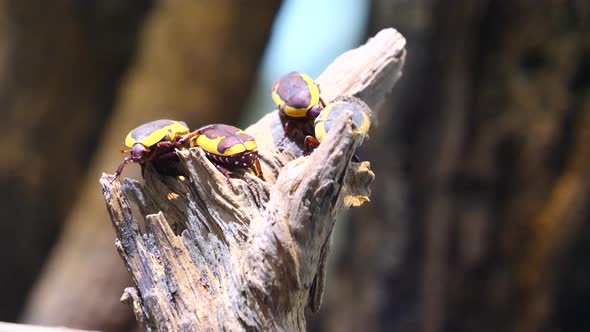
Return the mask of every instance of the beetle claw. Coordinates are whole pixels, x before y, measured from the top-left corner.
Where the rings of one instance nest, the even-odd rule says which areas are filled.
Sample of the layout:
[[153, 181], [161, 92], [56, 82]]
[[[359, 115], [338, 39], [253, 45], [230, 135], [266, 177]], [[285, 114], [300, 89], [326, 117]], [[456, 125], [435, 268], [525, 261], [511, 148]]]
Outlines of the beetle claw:
[[308, 155], [315, 149], [320, 145], [320, 143], [316, 137], [309, 135], [308, 134], [305, 138], [304, 143], [304, 155]]
[[232, 172], [231, 172], [226, 168], [216, 163], [214, 163], [215, 167], [225, 176], [230, 187], [233, 191], [235, 189], [231, 181], [231, 178]]
[[255, 175], [263, 181], [266, 181], [263, 175], [259, 160], [257, 157], [253, 165], [254, 173]]

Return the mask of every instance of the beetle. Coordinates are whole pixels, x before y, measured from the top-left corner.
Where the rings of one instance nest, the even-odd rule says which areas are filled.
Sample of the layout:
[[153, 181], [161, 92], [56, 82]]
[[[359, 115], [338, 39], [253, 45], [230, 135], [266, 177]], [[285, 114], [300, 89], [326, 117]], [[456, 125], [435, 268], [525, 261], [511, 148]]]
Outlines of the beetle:
[[120, 151], [124, 153], [130, 152], [130, 156], [126, 157], [120, 164], [117, 169], [115, 175], [115, 179], [120, 176], [125, 166], [130, 163], [141, 163], [143, 172], [143, 164], [148, 161], [156, 162], [157, 169], [163, 170], [165, 174], [170, 162], [178, 161], [175, 149], [183, 146], [190, 138], [194, 137], [195, 133], [190, 133], [190, 129], [185, 122], [166, 119], [162, 119], [146, 123], [130, 131], [126, 137], [125, 144], [129, 149]]
[[279, 79], [274, 85], [272, 91], [272, 99], [281, 112], [288, 117], [299, 118], [305, 117], [314, 118], [318, 115], [325, 104], [320, 96], [320, 87], [308, 75], [294, 71]]
[[312, 78], [305, 74], [299, 72], [293, 71], [282, 77], [273, 85], [271, 96], [273, 101], [279, 110], [279, 113], [285, 124], [285, 134], [288, 135], [291, 127], [297, 127], [306, 135], [313, 134], [312, 121], [319, 115], [325, 104], [320, 95], [320, 89], [318, 84], [314, 82]]
[[247, 134], [242, 130], [234, 126], [223, 124], [211, 124], [198, 129], [193, 133], [194, 137], [190, 141], [190, 147], [201, 147], [204, 151], [208, 159], [212, 161], [215, 166], [227, 179], [231, 187], [231, 183], [230, 176], [232, 173], [227, 168], [243, 168], [254, 171], [255, 175], [264, 181], [258, 156], [257, 145], [254, 137]]
[[332, 127], [333, 123], [339, 115], [347, 111], [352, 112], [352, 121], [357, 129], [359, 130], [362, 136], [362, 142], [368, 138], [368, 134], [371, 124], [372, 113], [368, 105], [358, 98], [347, 96], [343, 96], [336, 99], [325, 107], [314, 121], [314, 130], [315, 136], [308, 135], [305, 139], [304, 145], [306, 152], [310, 151], [320, 145], [323, 141]]

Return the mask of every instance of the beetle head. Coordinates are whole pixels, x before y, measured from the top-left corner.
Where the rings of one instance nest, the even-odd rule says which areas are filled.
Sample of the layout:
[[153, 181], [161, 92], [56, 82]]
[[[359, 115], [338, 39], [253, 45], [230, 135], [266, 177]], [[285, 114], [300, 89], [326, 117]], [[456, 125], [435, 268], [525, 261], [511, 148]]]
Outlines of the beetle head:
[[147, 153], [149, 153], [150, 150], [140, 143], [135, 143], [131, 149], [131, 155], [134, 160], [140, 160], [144, 158]]

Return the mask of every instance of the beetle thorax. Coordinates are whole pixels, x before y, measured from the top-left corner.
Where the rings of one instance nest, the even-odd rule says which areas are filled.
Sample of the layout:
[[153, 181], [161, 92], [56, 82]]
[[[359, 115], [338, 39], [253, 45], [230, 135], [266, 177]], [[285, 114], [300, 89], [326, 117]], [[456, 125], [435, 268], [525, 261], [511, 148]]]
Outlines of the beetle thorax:
[[145, 156], [149, 151], [144, 145], [140, 143], [135, 143], [137, 144], [134, 144], [131, 150], [131, 155], [133, 159], [139, 160], [144, 158]]

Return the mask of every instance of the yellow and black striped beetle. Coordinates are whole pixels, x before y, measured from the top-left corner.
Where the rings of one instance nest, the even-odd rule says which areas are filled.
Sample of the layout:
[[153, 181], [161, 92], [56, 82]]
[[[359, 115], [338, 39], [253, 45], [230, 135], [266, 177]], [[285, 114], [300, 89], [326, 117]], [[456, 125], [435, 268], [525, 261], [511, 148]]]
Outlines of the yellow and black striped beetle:
[[190, 147], [201, 147], [204, 151], [207, 157], [226, 178], [231, 187], [231, 183], [230, 176], [232, 173], [227, 168], [243, 168], [254, 171], [255, 175], [264, 181], [258, 157], [257, 146], [255, 139], [240, 129], [236, 127], [224, 124], [211, 124], [198, 129], [194, 132], [193, 138], [190, 142]]
[[155, 161], [157, 170], [165, 170], [169, 168], [168, 165], [178, 161], [178, 157], [174, 150], [183, 146], [188, 140], [194, 136], [185, 122], [165, 119], [162, 119], [146, 123], [130, 131], [126, 137], [125, 144], [129, 149], [120, 151], [124, 153], [130, 152], [131, 155], [125, 158], [118, 167], [115, 174], [115, 179], [120, 176], [125, 166], [129, 163], [140, 163], [142, 166], [142, 175], [144, 163], [148, 161]]
[[294, 71], [282, 77], [273, 85], [272, 92], [272, 100], [279, 109], [279, 113], [285, 125], [285, 134], [289, 134], [290, 127], [297, 127], [306, 135], [311, 135], [313, 130], [312, 125], [314, 119], [318, 116], [325, 105], [320, 95], [320, 87], [308, 75]]
[[362, 136], [362, 142], [368, 138], [368, 134], [371, 124], [372, 113], [368, 105], [358, 98], [347, 96], [343, 96], [337, 98], [325, 107], [314, 121], [314, 127], [315, 137], [310, 135], [305, 138], [305, 150], [309, 151], [317, 147], [326, 137], [337, 117], [344, 112], [349, 111], [352, 113], [352, 121], [357, 129], [359, 130]]
[[286, 116], [294, 118], [304, 118], [302, 117], [314, 118], [318, 115], [324, 105], [320, 95], [320, 88], [308, 75], [294, 71], [280, 78], [274, 85], [272, 91], [272, 99], [280, 111]]

